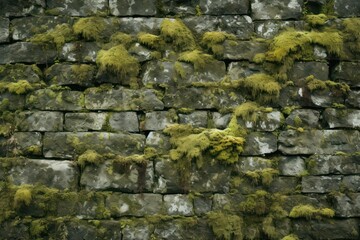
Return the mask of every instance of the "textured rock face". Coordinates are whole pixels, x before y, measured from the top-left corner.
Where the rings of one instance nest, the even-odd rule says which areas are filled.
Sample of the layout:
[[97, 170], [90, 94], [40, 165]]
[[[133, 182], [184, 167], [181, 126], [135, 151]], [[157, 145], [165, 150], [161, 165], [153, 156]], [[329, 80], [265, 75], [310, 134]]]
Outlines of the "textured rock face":
[[253, 18], [257, 20], [278, 19], [299, 19], [301, 15], [302, 10], [303, 2], [302, 0], [292, 0], [280, 1], [260, 0], [254, 0], [251, 4], [251, 8], [253, 12]]

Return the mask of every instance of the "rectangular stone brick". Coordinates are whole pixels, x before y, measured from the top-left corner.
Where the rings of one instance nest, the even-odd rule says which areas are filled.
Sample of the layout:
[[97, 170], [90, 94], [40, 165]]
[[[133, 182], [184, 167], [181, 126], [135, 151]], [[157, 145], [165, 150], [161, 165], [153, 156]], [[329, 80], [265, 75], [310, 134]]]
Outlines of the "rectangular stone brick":
[[226, 60], [247, 60], [252, 61], [256, 54], [261, 53], [265, 53], [267, 50], [267, 44], [263, 42], [243, 41], [237, 41], [235, 45], [234, 43], [229, 41], [225, 41], [223, 45], [224, 47], [224, 54], [223, 58]]
[[145, 117], [145, 121], [144, 130], [162, 130], [167, 126], [176, 123], [174, 116], [172, 116], [169, 112], [165, 111], [155, 111], [157, 112], [152, 112], [146, 113]]
[[71, 62], [95, 63], [96, 59], [97, 53], [100, 49], [100, 47], [94, 42], [81, 42], [81, 44], [77, 43], [65, 43], [62, 48], [62, 50], [60, 54], [60, 59], [64, 61]]
[[8, 18], [4, 18], [0, 17], [0, 43], [4, 42], [8, 42], [9, 38], [9, 26], [10, 22]]
[[352, 87], [360, 87], [360, 81], [358, 81], [358, 70], [360, 67], [360, 63], [358, 62], [340, 62], [340, 64], [339, 65], [335, 67], [334, 71], [331, 76], [334, 81], [338, 81], [347, 83], [348, 84]]
[[95, 0], [97, 1], [89, 0], [66, 1], [51, 0], [47, 0], [48, 13], [55, 15], [78, 16], [104, 15], [107, 15], [108, 7], [108, 1], [106, 0]]
[[271, 133], [265, 132], [250, 132], [246, 137], [246, 141], [244, 146], [244, 150], [242, 154], [243, 155], [262, 155], [272, 153], [276, 151], [277, 151], [277, 136]]
[[[13, 134], [14, 142], [14, 147], [20, 150], [20, 155], [25, 155], [42, 156], [42, 137], [41, 133], [37, 132], [16, 132]], [[10, 146], [9, 151], [11, 148]]]
[[168, 215], [175, 215], [188, 216], [192, 216], [193, 214], [193, 205], [192, 201], [189, 197], [188, 195], [174, 194], [176, 195], [165, 195], [163, 201], [164, 199], [164, 204], [165, 210]]
[[66, 131], [76, 131], [78, 132], [92, 130], [99, 131], [103, 129], [106, 122], [106, 119], [108, 114], [106, 113], [66, 113], [65, 116], [65, 125], [64, 127]]
[[346, 194], [340, 193], [333, 196], [333, 199], [336, 216], [349, 218], [350, 217], [359, 217], [360, 215], [360, 193], [348, 193]]
[[43, 9], [46, 5], [45, 0], [17, 0], [5, 1], [5, 0], [0, 2], [0, 16], [13, 17], [17, 17], [29, 15], [37, 15], [43, 13]]
[[342, 155], [314, 155], [310, 157], [309, 161], [312, 161], [312, 166], [308, 170], [311, 175], [317, 175], [338, 174], [360, 174], [360, 167], [359, 156], [355, 155], [342, 156]]
[[335, 14], [340, 17], [360, 17], [360, 5], [358, 1], [356, 0], [334, 0], [334, 6]]
[[302, 178], [302, 192], [305, 193], [326, 193], [339, 190], [340, 184], [342, 179], [341, 176], [306, 176]]
[[112, 130], [119, 131], [138, 132], [139, 130], [139, 121], [136, 112], [120, 112], [116, 113], [110, 113], [109, 120], [109, 126]]
[[130, 2], [126, 0], [110, 0], [109, 2], [110, 10], [111, 14], [117, 16], [130, 16], [134, 15], [141, 16], [152, 16], [156, 15], [157, 11], [156, 5], [156, 1], [150, 0], [139, 0]]
[[302, 12], [303, 0], [252, 0], [251, 3], [252, 14], [252, 18], [255, 20], [281, 19], [298, 19], [302, 16]]
[[243, 126], [248, 129], [250, 129], [254, 131], [263, 131], [270, 132], [274, 131], [280, 127], [284, 118], [282, 113], [279, 111], [273, 111], [268, 113], [262, 112], [258, 113], [258, 119], [256, 122], [252, 121], [243, 121], [242, 119], [238, 119], [238, 124]]
[[53, 131], [62, 131], [63, 129], [63, 113], [61, 112], [39, 111], [26, 111], [24, 112], [20, 112], [17, 116], [16, 126], [19, 131], [36, 131], [40, 132]]
[[200, 0], [200, 1], [199, 5], [202, 13], [208, 15], [244, 15], [248, 13], [250, 5], [249, 4], [249, 0], [226, 0], [220, 1], [204, 0]]
[[323, 113], [323, 118], [329, 127], [330, 128], [360, 128], [360, 110], [352, 109], [343, 109], [327, 108]]

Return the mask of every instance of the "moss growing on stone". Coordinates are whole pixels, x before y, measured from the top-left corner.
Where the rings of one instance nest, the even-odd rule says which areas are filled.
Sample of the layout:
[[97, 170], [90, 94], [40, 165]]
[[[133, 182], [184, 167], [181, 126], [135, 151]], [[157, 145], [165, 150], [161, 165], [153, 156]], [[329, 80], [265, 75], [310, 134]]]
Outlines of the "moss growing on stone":
[[97, 55], [96, 62], [101, 72], [108, 72], [117, 74], [122, 77], [129, 76], [137, 76], [139, 72], [140, 68], [139, 64], [136, 58], [131, 56], [127, 51], [123, 45], [119, 45], [114, 47], [113, 47], [108, 50], [100, 50]]
[[350, 50], [355, 52], [360, 53], [360, 18], [348, 18], [343, 21], [344, 29], [344, 35], [346, 44], [349, 48]]
[[194, 49], [196, 45], [194, 37], [192, 33], [185, 25], [181, 20], [177, 19], [164, 19], [160, 26], [161, 34], [161, 35], [167, 43], [168, 42], [172, 43], [172, 44], [177, 51], [183, 51], [192, 50]]
[[102, 36], [102, 34], [106, 27], [106, 23], [104, 18], [99, 17], [90, 17], [86, 18], [81, 18], [73, 25], [73, 29], [75, 33], [80, 35], [84, 37], [85, 39], [90, 40], [100, 40]]
[[91, 150], [87, 150], [77, 158], [77, 162], [83, 169], [86, 165], [90, 164], [94, 164], [97, 165], [101, 164], [104, 160], [103, 156], [96, 152], [97, 151]]
[[71, 68], [71, 72], [72, 72], [71, 76], [78, 81], [83, 82], [89, 81], [92, 80], [88, 78], [89, 76], [89, 72], [93, 71], [93, 69], [91, 65], [83, 64], [79, 64], [77, 65], [72, 65]]
[[262, 215], [268, 212], [270, 207], [268, 203], [268, 202], [270, 198], [270, 194], [267, 192], [263, 190], [259, 190], [254, 193], [246, 196], [246, 200], [240, 203], [239, 207], [242, 212], [250, 214]]
[[305, 20], [307, 23], [314, 27], [321, 26], [323, 26], [326, 22], [329, 19], [327, 15], [323, 14], [319, 14], [317, 15], [306, 15]]
[[279, 175], [279, 171], [275, 169], [271, 168], [267, 168], [262, 170], [248, 171], [245, 174], [245, 176], [251, 179], [255, 184], [259, 184], [261, 180], [262, 185], [266, 185], [267, 186], [271, 184], [275, 176]]
[[199, 50], [192, 50], [194, 51], [185, 52], [179, 55], [178, 61], [190, 63], [194, 66], [195, 71], [198, 71], [204, 68], [207, 62], [213, 61], [214, 60], [211, 55], [206, 54], [202, 52]]
[[333, 210], [329, 208], [322, 208], [318, 209], [314, 207], [311, 205], [298, 205], [294, 207], [293, 208], [289, 215], [289, 217], [294, 218], [318, 219], [322, 219], [323, 217], [328, 218], [332, 218], [335, 214], [334, 210]]
[[20, 95], [20, 94], [24, 94], [28, 92], [33, 90], [35, 88], [26, 80], [20, 80], [16, 82], [9, 82], [11, 83], [5, 82], [1, 82], [0, 85], [0, 92], [8, 91], [8, 92]]
[[46, 233], [47, 227], [48, 229], [47, 222], [45, 220], [41, 219], [37, 220], [35, 220], [31, 221], [30, 228], [30, 234], [32, 237], [36, 237], [36, 238], [41, 236], [45, 231]]
[[131, 35], [121, 32], [116, 32], [118, 33], [114, 33], [110, 38], [110, 45], [116, 46], [117, 45], [121, 44], [123, 45], [127, 48], [129, 48], [134, 41], [133, 35], [132, 37]]
[[317, 79], [312, 75], [311, 75], [306, 78], [306, 85], [308, 89], [312, 92], [319, 90], [334, 91], [338, 92], [342, 94], [346, 94], [350, 91], [350, 87], [347, 84], [343, 83], [339, 83], [328, 80], [325, 81]]
[[288, 235], [282, 238], [281, 240], [299, 240], [298, 236], [294, 234], [289, 234], [291, 235]]
[[21, 186], [20, 188], [16, 190], [14, 197], [14, 206], [15, 208], [19, 208], [22, 206], [29, 206], [32, 200], [32, 194], [31, 189], [30, 189], [26, 186]]
[[162, 50], [164, 49], [165, 43], [163, 39], [159, 36], [147, 33], [139, 33], [137, 37], [139, 42], [147, 47], [151, 49]]
[[209, 212], [207, 215], [208, 223], [211, 227], [213, 232], [218, 239], [222, 239], [229, 240], [233, 239], [236, 240], [241, 240], [244, 238], [243, 233], [243, 219], [239, 216], [230, 214], [226, 214], [221, 212]]
[[209, 50], [216, 56], [220, 57], [222, 56], [224, 52], [224, 48], [222, 44], [225, 40], [232, 40], [232, 41], [236, 40], [236, 36], [232, 34], [230, 34], [223, 32], [205, 32], [203, 36], [201, 42], [201, 43], [205, 48]]

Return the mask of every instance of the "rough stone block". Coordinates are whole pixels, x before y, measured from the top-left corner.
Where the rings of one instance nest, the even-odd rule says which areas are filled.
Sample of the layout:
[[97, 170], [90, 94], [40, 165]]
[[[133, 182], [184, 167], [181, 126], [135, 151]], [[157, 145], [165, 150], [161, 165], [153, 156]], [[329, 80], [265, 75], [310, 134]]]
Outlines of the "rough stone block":
[[136, 112], [121, 112], [117, 113], [111, 113], [109, 117], [109, 125], [112, 130], [119, 131], [138, 132], [139, 130], [139, 121]]
[[42, 137], [41, 133], [35, 132], [15, 132], [13, 135], [15, 147], [19, 149], [22, 156], [23, 155], [30, 155], [41, 156], [42, 154]]
[[138, 134], [113, 133], [101, 132], [93, 132], [67, 133], [63, 132], [53, 133], [48, 132], [44, 136], [44, 147], [43, 149], [45, 158], [73, 158], [77, 154], [81, 154], [89, 149], [96, 151], [101, 154], [108, 153], [118, 154], [122, 155], [141, 154], [143, 153], [145, 141], [145, 136]]
[[338, 191], [340, 186], [339, 186], [341, 182], [341, 176], [304, 176], [302, 179], [302, 192], [305, 193], [326, 193], [334, 191]]
[[243, 61], [239, 62], [231, 62], [229, 65], [228, 69], [228, 73], [229, 77], [233, 80], [237, 80], [243, 78], [245, 78], [256, 73], [260, 73], [263, 72], [263, 71], [260, 66], [253, 63], [249, 63], [248, 61]]
[[135, 164], [137, 163], [132, 163], [127, 166], [123, 164], [110, 161], [108, 161], [98, 166], [90, 165], [85, 168], [81, 176], [80, 183], [85, 189], [90, 190], [114, 190], [124, 192], [152, 192], [153, 186], [153, 179], [154, 175], [153, 168], [153, 162], [148, 162], [146, 166]]
[[190, 16], [183, 19], [184, 24], [197, 36], [200, 37], [206, 32], [211, 31], [216, 31], [218, 27], [219, 23], [219, 18], [215, 16], [203, 15], [199, 16]]
[[82, 92], [76, 91], [64, 90], [66, 91], [54, 91], [50, 89], [42, 89], [35, 91], [30, 94], [28, 94], [26, 100], [26, 104], [29, 109], [50, 110], [57, 110], [76, 111], [84, 109], [84, 96]]
[[17, 82], [17, 81], [26, 79], [29, 83], [41, 83], [41, 70], [35, 65], [16, 64], [12, 65], [10, 64], [6, 64], [8, 65], [1, 66], [0, 77], [0, 81], [3, 82]]
[[168, 215], [175, 215], [188, 216], [192, 216], [193, 214], [193, 204], [191, 199], [186, 195], [177, 194], [173, 195], [165, 195], [163, 199], [164, 201], [164, 206], [166, 211]]
[[163, 61], [150, 61], [144, 65], [142, 80], [142, 81], [145, 84], [143, 85], [152, 84], [161, 85], [159, 84], [173, 85], [176, 75], [173, 62]]
[[348, 191], [355, 192], [360, 192], [360, 176], [344, 176], [342, 180], [342, 187], [346, 188]]
[[360, 193], [348, 193], [346, 194], [340, 193], [333, 196], [334, 208], [336, 216], [349, 218], [350, 217], [359, 217], [360, 215]]
[[249, 9], [249, 1], [247, 0], [238, 0], [234, 1], [232, 0], [218, 1], [204, 0], [200, 0], [200, 1], [199, 5], [203, 14], [214, 15], [244, 15], [248, 13]]
[[47, 49], [43, 46], [39, 44], [35, 44], [28, 42], [18, 42], [8, 45], [0, 45], [0, 56], [2, 56], [0, 59], [0, 64], [7, 64], [19, 62], [28, 63], [45, 64], [50, 63], [54, 61], [57, 55], [56, 49]]
[[85, 87], [93, 86], [93, 81], [95, 74], [96, 70], [94, 66], [90, 65], [82, 64], [73, 65], [63, 64], [55, 64], [48, 68], [45, 72], [45, 76], [50, 85], [77, 85]]
[[7, 92], [4, 92], [0, 94], [0, 105], [3, 111], [7, 110], [11, 111], [22, 110], [25, 106], [25, 102], [26, 98], [25, 95], [20, 95]]
[[132, 45], [128, 51], [130, 54], [131, 55], [135, 57], [140, 63], [145, 62], [147, 62], [153, 59], [153, 56], [152, 51], [147, 48], [143, 46], [139, 43], [136, 43]]
[[358, 81], [358, 70], [360, 67], [360, 63], [356, 62], [340, 62], [340, 63], [335, 69], [331, 76], [334, 81], [338, 81], [346, 83], [350, 86], [353, 87], [360, 87], [360, 81]]
[[286, 124], [297, 127], [302, 127], [319, 128], [320, 126], [319, 122], [320, 116], [320, 112], [316, 110], [310, 109], [296, 109], [291, 112], [291, 114], [286, 118], [285, 122]]
[[284, 118], [281, 112], [277, 111], [271, 111], [273, 112], [265, 113], [263, 112], [259, 113], [259, 116], [257, 121], [256, 122], [250, 121], [243, 121], [242, 119], [238, 119], [238, 123], [239, 125], [243, 125], [245, 128], [257, 131], [270, 131], [268, 132], [274, 131], [280, 127], [282, 122]]
[[156, 6], [156, 1], [148, 0], [139, 0], [130, 2], [126, 0], [110, 0], [109, 2], [110, 10], [111, 14], [115, 16], [131, 16], [135, 15], [140, 16], [152, 16], [156, 15], [157, 11]]
[[47, 6], [48, 10], [47, 12], [53, 15], [79, 16], [102, 15], [107, 15], [108, 9], [108, 1], [104, 0], [87, 0], [67, 1], [47, 0]]
[[353, 107], [358, 108], [360, 108], [360, 91], [350, 91], [346, 100], [347, 103]]
[[279, 167], [280, 175], [289, 176], [299, 176], [305, 172], [306, 168], [304, 159], [300, 157], [296, 156], [292, 157], [292, 156], [286, 156], [282, 157], [281, 157], [279, 161]]
[[188, 114], [179, 114], [179, 120], [180, 124], [188, 124], [194, 127], [202, 127], [206, 128], [208, 124], [208, 113], [205, 111], [195, 111], [195, 112]]
[[236, 16], [224, 15], [218, 17], [219, 24], [217, 28], [218, 31], [222, 31], [233, 34], [240, 40], [247, 40], [251, 38], [254, 32], [254, 24], [252, 20], [249, 16]]
[[155, 175], [157, 180], [155, 188], [155, 192], [164, 193], [174, 193], [182, 191], [184, 187], [184, 183], [181, 182], [180, 175], [175, 165], [175, 162], [169, 159], [162, 159], [160, 160], [155, 162]]
[[222, 114], [218, 112], [213, 112], [212, 115], [212, 121], [214, 124], [215, 128], [221, 129], [225, 129], [228, 125], [231, 119], [232, 115], [233, 114]]
[[119, 29], [119, 31], [131, 34], [137, 34], [141, 32], [145, 32], [153, 34], [159, 34], [160, 32], [160, 25], [163, 20], [163, 18], [144, 18], [138, 17], [132, 18], [134, 17], [130, 17], [128, 18], [121, 18], [121, 23]]
[[162, 110], [164, 106], [163, 102], [159, 99], [154, 90], [150, 89], [134, 90], [121, 87], [116, 89], [110, 88], [112, 89], [90, 88], [85, 92], [85, 105], [87, 109], [92, 110], [115, 110], [120, 111], [143, 110]]
[[360, 174], [360, 169], [359, 156], [353, 155], [344, 156], [340, 155], [335, 156], [329, 155], [314, 155], [309, 158], [313, 163], [311, 168], [307, 169], [311, 175], [317, 175], [338, 174]]
[[156, 112], [150, 112], [145, 114], [145, 121], [144, 130], [162, 130], [168, 126], [169, 125], [176, 123], [176, 119], [175, 118], [170, 112], [164, 111], [158, 111]]
[[33, 185], [37, 184], [41, 184], [51, 188], [64, 189], [76, 190], [78, 181], [78, 169], [75, 163], [71, 161], [62, 161], [30, 159], [26, 159], [22, 160], [18, 160], [18, 164], [13, 167], [9, 172], [9, 177], [11, 178], [11, 182], [16, 185], [29, 184]]
[[8, 18], [4, 18], [0, 17], [0, 43], [7, 42], [8, 42], [9, 38], [9, 28], [10, 22]]
[[143, 222], [134, 222], [137, 224], [126, 225], [122, 230], [122, 240], [131, 240], [146, 239], [150, 239], [150, 237], [152, 234], [154, 230], [152, 226]]
[[296, 177], [276, 177], [271, 183], [269, 187], [269, 192], [273, 193], [290, 194], [294, 193], [296, 190], [299, 183], [298, 178]]
[[63, 113], [59, 112], [39, 111], [28, 111], [24, 112], [20, 112], [17, 116], [16, 122], [16, 126], [19, 131], [36, 131], [40, 132], [53, 131], [62, 131], [63, 129]]
[[262, 155], [272, 153], [276, 151], [277, 151], [277, 138], [275, 134], [264, 132], [252, 132], [246, 136], [246, 141], [242, 155]]
[[243, 41], [239, 41], [235, 44], [226, 40], [223, 45], [224, 47], [224, 54], [223, 58], [227, 60], [248, 60], [252, 61], [256, 54], [261, 53], [265, 53], [267, 50], [267, 44], [263, 42]]
[[18, 224], [14, 224], [14, 222], [8, 221], [4, 221], [0, 226], [0, 238], [3, 239], [20, 239], [29, 240], [31, 239], [29, 230], [29, 226], [23, 223], [21, 223], [17, 221]]
[[360, 16], [360, 5], [358, 1], [354, 0], [335, 0], [334, 3], [334, 9], [336, 14], [340, 17], [353, 17]]
[[78, 42], [74, 43], [65, 43], [60, 54], [60, 59], [69, 62], [84, 62], [89, 63], [87, 62], [95, 63], [96, 59], [97, 53], [100, 49], [100, 47], [94, 42]]
[[238, 173], [243, 174], [249, 171], [253, 171], [266, 169], [267, 168], [271, 168], [273, 163], [272, 162], [271, 160], [259, 157], [242, 157], [240, 160], [240, 164], [238, 164], [236, 165], [236, 169]]
[[198, 196], [194, 198], [194, 203], [193, 201], [194, 207], [194, 211], [196, 215], [204, 215], [211, 211], [212, 207], [212, 201], [211, 197], [212, 195], [208, 196]]
[[257, 35], [257, 36], [268, 39], [272, 39], [274, 37], [282, 30], [289, 27], [295, 28], [297, 24], [296, 23], [298, 22], [290, 21], [273, 21], [269, 20], [271, 21], [257, 22], [255, 24], [255, 32]]
[[315, 207], [316, 208], [322, 208], [329, 207], [327, 201], [327, 199], [321, 195], [303, 195], [297, 194], [295, 195], [290, 195], [285, 198], [284, 201], [281, 206], [286, 211], [290, 213], [290, 212], [295, 206], [300, 205], [310, 205]]
[[93, 130], [97, 131], [102, 130], [106, 122], [107, 114], [108, 113], [65, 113], [65, 125], [64, 127], [66, 131], [73, 131], [77, 132]]
[[178, 0], [163, 0], [162, 2], [161, 9], [161, 11], [157, 12], [167, 16], [179, 15], [183, 16], [194, 15], [199, 12], [196, 9], [196, 5], [198, 2], [176, 1]]
[[291, 130], [280, 132], [279, 139], [279, 149], [282, 153], [291, 155], [302, 154], [334, 154], [339, 151], [351, 153], [355, 151], [359, 151], [360, 147], [357, 143], [360, 136], [360, 134], [358, 131], [350, 130], [349, 131], [343, 130], [306, 130], [302, 132]]
[[298, 19], [302, 16], [302, 12], [303, 0], [252, 0], [251, 4], [252, 14], [252, 18], [255, 20], [281, 19]]
[[294, 81], [296, 85], [300, 80], [309, 76], [312, 75], [316, 78], [322, 80], [328, 80], [329, 72], [329, 67], [327, 63], [323, 62], [296, 62], [290, 71], [288, 75], [289, 79], [293, 81]]
[[360, 110], [350, 109], [340, 109], [328, 108], [323, 112], [323, 116], [322, 114], [324, 120], [331, 129], [334, 128], [360, 128]]
[[162, 195], [158, 194], [150, 194], [146, 193], [140, 194], [122, 194], [112, 193], [106, 200], [106, 208], [110, 209], [111, 215], [115, 217], [128, 216], [136, 216], [138, 217], [143, 216], [147, 216], [157, 214], [161, 214], [163, 209], [163, 199]]
[[43, 9], [45, 6], [45, 0], [13, 0], [9, 1], [1, 1], [0, 6], [0, 16], [13, 17], [19, 17], [29, 15], [35, 15], [43, 13]]
[[159, 154], [167, 153], [170, 149], [171, 148], [170, 139], [169, 137], [159, 132], [157, 132], [151, 131], [148, 135], [146, 139], [146, 145], [147, 147], [151, 147], [157, 150]]

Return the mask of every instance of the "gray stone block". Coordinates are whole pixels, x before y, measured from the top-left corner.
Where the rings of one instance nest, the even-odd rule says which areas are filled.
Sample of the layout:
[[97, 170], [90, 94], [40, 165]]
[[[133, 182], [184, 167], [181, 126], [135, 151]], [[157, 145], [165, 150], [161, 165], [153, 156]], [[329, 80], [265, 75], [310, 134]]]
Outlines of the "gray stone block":
[[164, 198], [163, 198], [165, 210], [168, 215], [193, 216], [193, 205], [192, 201], [189, 197], [188, 195], [174, 194], [176, 195], [164, 195]]
[[115, 16], [130, 16], [134, 15], [139, 16], [152, 16], [156, 15], [157, 11], [156, 6], [156, 1], [148, 0], [139, 0], [130, 2], [126, 0], [110, 0], [109, 2], [110, 10], [111, 14]]
[[20, 112], [17, 116], [16, 122], [16, 126], [19, 131], [39, 131], [37, 132], [62, 131], [63, 129], [63, 113], [61, 112], [38, 111], [27, 111], [25, 112]]
[[188, 124], [194, 127], [202, 127], [206, 128], [208, 124], [208, 113], [205, 111], [195, 111], [195, 112], [188, 114], [179, 114], [179, 123], [182, 124]]
[[174, 68], [174, 64], [173, 62], [163, 61], [150, 61], [144, 65], [142, 80], [142, 81], [144, 85], [151, 84], [159, 85], [163, 84], [168, 85], [174, 85], [175, 81], [176, 73]]
[[236, 169], [238, 173], [243, 174], [249, 171], [254, 171], [258, 170], [260, 171], [267, 168], [271, 168], [273, 163], [270, 159], [267, 159], [259, 157], [242, 157], [239, 162], [241, 163], [236, 164]]
[[360, 169], [359, 156], [353, 155], [344, 156], [338, 155], [339, 156], [325, 155], [312, 155], [309, 160], [313, 162], [312, 166], [308, 170], [311, 175], [316, 175], [339, 174], [360, 174]]
[[306, 168], [304, 159], [300, 157], [296, 156], [292, 157], [293, 156], [288, 156], [284, 157], [281, 157], [279, 161], [279, 167], [280, 175], [289, 176], [299, 176], [305, 172]]
[[302, 12], [303, 0], [252, 0], [251, 4], [252, 14], [252, 18], [255, 20], [281, 19], [298, 19], [302, 16]]
[[151, 147], [155, 149], [161, 154], [166, 153], [170, 150], [171, 146], [170, 142], [170, 138], [162, 133], [161, 132], [157, 132], [151, 131], [148, 135], [146, 139], [146, 145], [147, 147]]
[[74, 43], [65, 43], [63, 47], [62, 48], [60, 55], [61, 60], [69, 62], [78, 62], [95, 63], [96, 59], [97, 53], [101, 48], [94, 42], [76, 42]]
[[340, 62], [340, 63], [335, 69], [331, 76], [334, 81], [337, 81], [346, 83], [351, 87], [360, 87], [360, 81], [358, 81], [358, 70], [360, 67], [360, 63], [356, 62]]
[[108, 1], [104, 0], [87, 0], [67, 1], [47, 0], [47, 4], [48, 12], [49, 13], [53, 15], [78, 16], [104, 15], [107, 15], [108, 9]]
[[8, 18], [4, 18], [0, 17], [0, 43], [7, 42], [9, 41], [9, 28], [10, 22]]
[[252, 132], [246, 136], [246, 141], [242, 155], [262, 155], [272, 153], [277, 151], [277, 138], [275, 134], [264, 132]]
[[162, 159], [155, 162], [155, 174], [157, 181], [155, 184], [155, 192], [162, 193], [173, 193], [180, 192], [183, 190], [184, 186], [180, 179], [180, 175], [175, 165], [175, 162], [169, 159]]
[[219, 24], [217, 28], [217, 31], [221, 31], [233, 34], [240, 40], [247, 40], [251, 38], [254, 32], [254, 24], [252, 20], [249, 16], [238, 16], [224, 15], [218, 17]]
[[14, 111], [23, 109], [25, 106], [25, 102], [26, 96], [24, 95], [20, 95], [7, 92], [4, 92], [0, 94], [0, 106], [2, 106], [2, 110], [4, 111], [7, 110]]
[[295, 192], [299, 183], [299, 181], [297, 177], [278, 177], [274, 179], [269, 186], [269, 192], [273, 193], [284, 194], [291, 194]]
[[98, 131], [102, 130], [106, 122], [107, 114], [108, 113], [65, 113], [65, 125], [64, 127], [66, 131], [73, 131], [77, 132], [93, 130]]
[[348, 217], [346, 218], [353, 217], [359, 217], [360, 215], [360, 193], [348, 193], [346, 194], [340, 193], [333, 196], [333, 199], [336, 216], [341, 217]]
[[247, 61], [243, 61], [239, 62], [231, 62], [229, 65], [228, 69], [228, 73], [229, 77], [233, 80], [237, 80], [243, 78], [245, 78], [256, 73], [262, 73], [263, 71], [260, 65], [257, 65], [253, 63], [251, 63]]
[[249, 11], [249, 0], [238, 0], [234, 1], [232, 0], [218, 1], [204, 0], [200, 0], [200, 1], [199, 5], [203, 14], [214, 15], [244, 15], [248, 13]]
[[319, 122], [320, 116], [320, 112], [316, 110], [310, 109], [296, 109], [291, 112], [291, 114], [286, 118], [285, 122], [286, 124], [297, 127], [302, 127], [319, 128], [320, 126]]
[[219, 18], [215, 16], [203, 15], [199, 16], [190, 16], [183, 19], [184, 24], [197, 36], [200, 37], [206, 32], [212, 31], [216, 31], [218, 28], [219, 22]]
[[176, 119], [174, 117], [170, 112], [164, 111], [158, 111], [156, 112], [150, 112], [145, 114], [145, 121], [144, 130], [162, 130], [168, 126], [169, 125], [176, 123]]
[[40, 69], [35, 65], [16, 64], [10, 65], [12, 64], [6, 64], [8, 65], [1, 66], [0, 77], [0, 81], [3, 82], [16, 82], [20, 80], [24, 80], [24, 79], [30, 83], [41, 83], [42, 74]]
[[224, 45], [224, 54], [223, 58], [227, 60], [248, 60], [252, 61], [256, 54], [261, 53], [265, 53], [267, 50], [267, 44], [263, 42], [243, 41], [238, 41], [236, 45], [226, 40], [223, 45]]
[[0, 6], [0, 16], [13, 17], [18, 17], [30, 15], [35, 15], [42, 14], [44, 10], [45, 5], [45, 0], [13, 0], [9, 1], [1, 1]]
[[127, 17], [129, 18], [124, 17], [126, 18], [121, 18], [121, 23], [119, 29], [119, 31], [126, 33], [133, 34], [137, 34], [141, 32], [145, 32], [158, 35], [160, 32], [160, 27], [161, 23], [163, 20], [163, 18], [148, 18], [142, 17], [144, 18], [138, 17]]
[[340, 184], [342, 179], [341, 176], [304, 176], [302, 179], [302, 192], [305, 193], [328, 193], [334, 191], [339, 191]]
[[131, 55], [135, 57], [140, 63], [149, 61], [153, 59], [153, 52], [147, 48], [143, 46], [139, 43], [136, 43], [132, 45], [128, 51], [130, 54]]
[[346, 100], [347, 103], [353, 107], [358, 108], [360, 108], [360, 91], [350, 91]]
[[19, 149], [21, 154], [21, 155], [25, 155], [42, 156], [42, 137], [41, 133], [37, 132], [15, 132], [13, 135], [15, 147]]
[[352, 109], [340, 109], [328, 108], [323, 112], [323, 116], [322, 114], [324, 120], [331, 129], [336, 128], [360, 128], [360, 110]]
[[146, 224], [143, 222], [136, 222], [136, 224], [132, 225], [126, 225], [122, 230], [122, 240], [132, 240], [145, 239], [149, 239], [153, 232], [153, 227], [148, 224]]
[[233, 114], [222, 114], [218, 112], [213, 112], [212, 115], [212, 121], [214, 124], [215, 128], [221, 129], [225, 129], [228, 125], [231, 119], [232, 115]]
[[212, 207], [212, 201], [211, 196], [199, 196], [194, 198], [194, 203], [193, 201], [194, 207], [194, 211], [196, 215], [204, 215], [211, 211]]
[[346, 188], [348, 191], [355, 192], [360, 192], [360, 176], [359, 176], [353, 175], [355, 176], [344, 176], [342, 180], [342, 187]]
[[139, 121], [136, 112], [121, 112], [117, 113], [111, 113], [109, 117], [109, 125], [112, 130], [119, 131], [138, 132], [139, 130]]
[[274, 37], [282, 30], [288, 27], [295, 27], [295, 25], [294, 21], [275, 21], [269, 20], [271, 21], [256, 22], [255, 25], [255, 32], [257, 35], [257, 36], [268, 39], [272, 39]]
[[335, 0], [334, 3], [334, 9], [336, 14], [340, 17], [359, 17], [360, 15], [360, 5], [358, 1], [356, 0]]
[[83, 64], [70, 65], [66, 64], [54, 64], [45, 71], [45, 76], [50, 85], [61, 85], [59, 86], [68, 85], [77, 85], [85, 87], [94, 86], [93, 82], [96, 70], [95, 66]]
[[323, 62], [296, 62], [291, 69], [288, 75], [289, 79], [295, 82], [295, 84], [299, 84], [299, 80], [302, 80], [307, 77], [311, 75], [312, 75], [316, 78], [322, 80], [328, 80], [329, 76], [329, 67], [327, 63]]
[[262, 112], [261, 111], [258, 115], [258, 119], [256, 122], [250, 121], [245, 121], [241, 119], [238, 119], [238, 124], [244, 126], [245, 128], [257, 131], [266, 131], [270, 132], [274, 131], [280, 127], [282, 122], [284, 118], [281, 112], [277, 111], [273, 111], [268, 113]]

